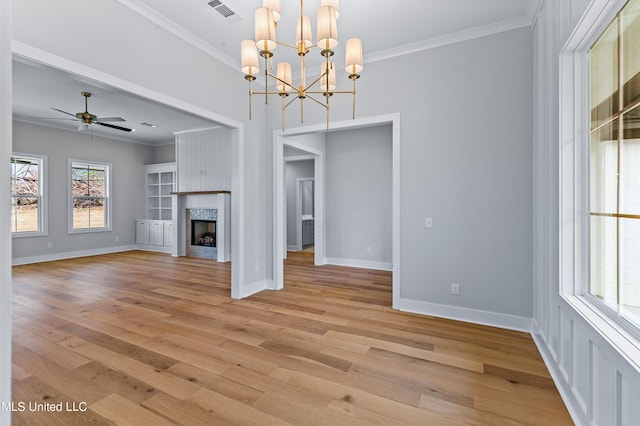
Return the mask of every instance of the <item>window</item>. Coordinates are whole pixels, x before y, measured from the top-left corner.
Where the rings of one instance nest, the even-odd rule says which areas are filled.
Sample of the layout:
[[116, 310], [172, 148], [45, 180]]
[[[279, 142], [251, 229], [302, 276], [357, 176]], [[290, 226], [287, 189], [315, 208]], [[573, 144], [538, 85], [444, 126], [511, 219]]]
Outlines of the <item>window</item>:
[[46, 223], [45, 178], [45, 169], [46, 157], [27, 154], [14, 154], [11, 158], [10, 172], [11, 200], [11, 232], [14, 237], [21, 237], [46, 235]]
[[111, 230], [110, 215], [110, 165], [102, 163], [92, 163], [70, 160], [70, 200], [69, 233], [90, 232]]
[[588, 293], [604, 303], [610, 312], [640, 328], [640, 51], [637, 44], [640, 39], [640, 0], [629, 0], [590, 50], [590, 123], [589, 154], [589, 284]]

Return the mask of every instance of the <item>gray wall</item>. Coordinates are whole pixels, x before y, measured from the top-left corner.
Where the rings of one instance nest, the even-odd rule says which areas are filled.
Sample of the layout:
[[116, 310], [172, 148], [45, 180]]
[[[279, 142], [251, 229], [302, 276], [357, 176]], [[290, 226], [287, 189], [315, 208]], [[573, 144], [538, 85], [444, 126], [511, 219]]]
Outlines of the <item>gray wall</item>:
[[391, 264], [392, 260], [392, 132], [391, 124], [360, 129], [333, 132], [327, 133], [326, 144], [326, 256], [330, 259], [365, 261]]
[[[94, 136], [92, 140], [88, 133], [73, 132], [14, 121], [13, 152], [48, 155], [48, 236], [20, 238], [13, 238], [13, 259], [37, 256], [54, 256], [58, 253], [105, 249], [135, 244], [135, 218], [145, 218], [145, 173], [144, 164], [152, 163], [154, 159], [154, 151], [152, 147]], [[90, 161], [109, 162], [112, 166], [112, 232], [105, 232], [74, 234], [67, 234], [68, 194], [67, 162], [69, 158]], [[48, 243], [52, 243], [53, 247], [49, 250]]]
[[154, 148], [154, 164], [176, 162], [176, 156], [175, 143], [161, 146]]
[[297, 211], [296, 194], [297, 179], [304, 177], [314, 177], [314, 160], [304, 160], [300, 161], [291, 161], [285, 163], [285, 172], [286, 200], [287, 204], [286, 208], [287, 246], [296, 246], [297, 242], [297, 219], [296, 215]]

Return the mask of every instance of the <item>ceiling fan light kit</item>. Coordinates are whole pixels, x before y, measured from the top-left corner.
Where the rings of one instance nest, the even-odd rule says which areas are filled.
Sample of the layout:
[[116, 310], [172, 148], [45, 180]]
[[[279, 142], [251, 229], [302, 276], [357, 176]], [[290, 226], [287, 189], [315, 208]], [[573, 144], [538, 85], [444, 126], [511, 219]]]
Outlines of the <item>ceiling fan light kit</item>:
[[[276, 39], [276, 27], [281, 15], [281, 0], [263, 0], [263, 7], [255, 10], [255, 40], [244, 40], [241, 44], [241, 68], [245, 78], [249, 83], [249, 120], [252, 116], [252, 95], [264, 93], [266, 105], [270, 95], [279, 95], [282, 100], [282, 127], [284, 131], [285, 109], [297, 99], [300, 100], [301, 123], [304, 122], [304, 99], [310, 99], [325, 108], [327, 128], [329, 128], [329, 99], [335, 94], [352, 94], [352, 117], [355, 118], [356, 81], [360, 76], [363, 66], [362, 41], [356, 38], [349, 39], [346, 44], [345, 68], [353, 85], [351, 90], [336, 90], [336, 76], [335, 65], [332, 59], [338, 40], [337, 20], [339, 16], [339, 0], [323, 0], [317, 13], [316, 28], [316, 45], [312, 41], [312, 31], [311, 18], [304, 15], [303, 0], [300, 0], [300, 12], [297, 19], [295, 44], [287, 44]], [[276, 65], [276, 74], [272, 74], [274, 50], [278, 45], [298, 50], [300, 77], [298, 85], [294, 85], [291, 75], [291, 63], [281, 62]], [[305, 57], [314, 46], [321, 49], [320, 53], [325, 59], [319, 76], [307, 83], [307, 73]], [[253, 84], [259, 71], [259, 56], [264, 59], [265, 91], [253, 91]], [[269, 79], [275, 80], [275, 91], [270, 91]], [[295, 96], [291, 101], [284, 102], [292, 90]], [[318, 100], [315, 95], [320, 95], [325, 99]]]

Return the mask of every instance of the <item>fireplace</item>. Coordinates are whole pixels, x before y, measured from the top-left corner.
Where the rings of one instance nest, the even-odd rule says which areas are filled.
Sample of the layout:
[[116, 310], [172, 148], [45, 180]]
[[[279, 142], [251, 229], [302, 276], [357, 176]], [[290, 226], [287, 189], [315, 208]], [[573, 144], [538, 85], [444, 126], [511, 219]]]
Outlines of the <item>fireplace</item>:
[[186, 255], [188, 256], [217, 259], [217, 219], [218, 213], [217, 209], [205, 208], [193, 208], [191, 209], [186, 209]]
[[197, 220], [191, 219], [191, 245], [210, 247], [216, 247], [216, 221], [212, 220]]

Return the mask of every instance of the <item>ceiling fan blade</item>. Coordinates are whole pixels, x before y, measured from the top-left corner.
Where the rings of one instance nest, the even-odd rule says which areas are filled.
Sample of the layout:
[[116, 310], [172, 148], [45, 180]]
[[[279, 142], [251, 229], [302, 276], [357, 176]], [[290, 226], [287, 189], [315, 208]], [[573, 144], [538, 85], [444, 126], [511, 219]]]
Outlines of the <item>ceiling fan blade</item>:
[[107, 127], [123, 131], [130, 132], [132, 131], [132, 129], [114, 125], [97, 121], [94, 123], [100, 125]]
[[62, 113], [65, 114], [75, 117], [76, 117], [76, 115], [56, 108], [51, 107], [51, 109], [53, 109], [54, 110]]
[[75, 118], [68, 118], [48, 117], [25, 117], [30, 119], [47, 120], [53, 120], [72, 121], [79, 121]]
[[126, 120], [120, 117], [100, 117], [95, 120], [102, 122], [122, 122], [126, 121]]

